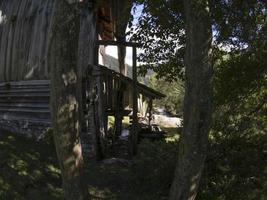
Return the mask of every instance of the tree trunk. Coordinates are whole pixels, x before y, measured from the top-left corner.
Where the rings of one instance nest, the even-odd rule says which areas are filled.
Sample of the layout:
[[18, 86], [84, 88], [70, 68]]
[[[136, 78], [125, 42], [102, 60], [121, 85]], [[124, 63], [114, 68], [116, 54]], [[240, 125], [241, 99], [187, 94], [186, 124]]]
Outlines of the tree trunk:
[[186, 85], [184, 109], [184, 127], [179, 146], [179, 156], [174, 179], [171, 187], [169, 200], [193, 200], [196, 196], [206, 156], [206, 152], [208, 141], [208, 135], [211, 123], [212, 107], [212, 94], [211, 81], [212, 75], [211, 52], [212, 33], [209, 9], [208, 0], [201, 1], [197, 0], [184, 0], [185, 14], [186, 21], [187, 47], [185, 59], [186, 71]]
[[80, 87], [79, 81], [82, 78], [78, 76], [77, 61], [78, 63], [78, 48], [80, 24], [80, 15], [78, 5], [69, 3], [65, 0], [56, 0], [52, 18], [51, 31], [51, 41], [48, 54], [48, 63], [51, 70], [51, 99], [50, 99], [52, 119], [52, 124], [54, 135], [54, 139], [58, 158], [61, 170], [63, 185], [65, 199], [70, 200], [76, 199], [79, 200], [88, 199], [85, 186], [83, 188], [82, 179], [82, 172], [83, 160], [81, 148], [80, 133], [81, 132], [80, 127], [81, 123], [80, 119], [79, 110], [82, 108], [78, 100], [81, 94], [77, 88]]
[[[79, 37], [78, 64], [78, 77], [84, 77], [88, 69], [88, 66], [95, 64], [95, 49], [97, 39], [96, 24], [96, 18], [94, 10], [94, 4], [89, 0], [85, 0], [81, 6], [80, 29]], [[85, 82], [80, 79], [78, 88], [82, 94], [81, 99], [79, 99], [79, 104], [83, 106], [84, 109], [80, 109], [80, 120], [82, 121], [81, 126], [82, 131], [81, 138], [83, 146], [83, 155], [87, 157], [87, 156], [92, 157], [94, 154], [93, 150], [91, 150], [88, 148], [92, 143], [94, 139], [95, 132], [91, 125], [93, 124], [93, 117], [92, 110], [92, 106], [86, 108], [85, 103], [86, 105], [86, 93], [92, 93], [92, 89], [91, 91], [89, 87], [84, 86], [88, 83], [88, 81], [92, 84], [93, 80], [87, 77], [86, 78], [87, 80], [83, 79]], [[88, 112], [89, 120], [84, 116], [84, 111], [88, 111]], [[89, 149], [90, 150], [89, 155], [88, 154]]]
[[[116, 0], [112, 3], [114, 3], [113, 13], [115, 24], [115, 36], [118, 42], [125, 42], [126, 40], [126, 33], [127, 25], [129, 21], [131, 16], [132, 0]], [[120, 73], [124, 75], [127, 75], [127, 69], [125, 63], [126, 51], [126, 47], [124, 46], [118, 46], [118, 58]]]

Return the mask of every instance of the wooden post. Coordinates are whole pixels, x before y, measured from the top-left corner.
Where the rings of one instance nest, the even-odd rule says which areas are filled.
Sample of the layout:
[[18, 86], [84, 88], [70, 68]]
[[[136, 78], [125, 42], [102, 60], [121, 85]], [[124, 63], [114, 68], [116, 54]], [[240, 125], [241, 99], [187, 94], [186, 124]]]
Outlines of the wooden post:
[[151, 98], [150, 97], [148, 104], [148, 110], [149, 118], [148, 116], [149, 120], [149, 127], [151, 125], [152, 115], [153, 100], [152, 98]]
[[132, 57], [133, 61], [132, 71], [133, 79], [133, 121], [132, 126], [131, 141], [131, 156], [136, 155], [137, 151], [138, 133], [137, 134], [138, 129], [137, 124], [138, 126], [138, 119], [137, 115], [138, 111], [138, 103], [137, 78], [137, 70], [136, 55], [137, 57], [136, 47], [133, 47]]
[[105, 146], [106, 132], [107, 132], [105, 123], [106, 119], [105, 114], [105, 108], [104, 99], [103, 89], [104, 91], [103, 84], [103, 75], [104, 75], [102, 71], [99, 67], [98, 64], [99, 60], [98, 56], [99, 46], [100, 45], [96, 44], [95, 49], [95, 54], [93, 71], [94, 89], [94, 101], [93, 105], [94, 115], [94, 127], [95, 133], [96, 156], [98, 160], [100, 160], [104, 158], [106, 149]]
[[99, 43], [95, 44], [95, 49], [94, 62], [94, 63], [97, 67], [99, 63], [99, 44], [97, 44]]
[[103, 103], [104, 106], [103, 109], [104, 124], [105, 136], [107, 136], [108, 130], [108, 112], [107, 114], [108, 106], [108, 85], [107, 87], [108, 81], [108, 76], [105, 72], [105, 76], [103, 78], [104, 81], [103, 86], [103, 91], [104, 89], [103, 96], [104, 105]]
[[115, 136], [116, 140], [121, 134], [122, 130], [123, 110], [124, 110], [123, 106], [124, 88], [123, 84], [119, 79], [118, 82], [118, 86], [116, 94], [116, 98], [115, 113]]
[[100, 72], [96, 78], [97, 82], [97, 84], [98, 100], [97, 98], [98, 104], [97, 108], [98, 114], [98, 125], [96, 134], [99, 134], [100, 143], [101, 147], [102, 158], [106, 157], [105, 156], [106, 146], [106, 135], [107, 131], [106, 122], [106, 115], [105, 117], [106, 112], [105, 107], [106, 109], [104, 97], [103, 73], [100, 69], [99, 72]]

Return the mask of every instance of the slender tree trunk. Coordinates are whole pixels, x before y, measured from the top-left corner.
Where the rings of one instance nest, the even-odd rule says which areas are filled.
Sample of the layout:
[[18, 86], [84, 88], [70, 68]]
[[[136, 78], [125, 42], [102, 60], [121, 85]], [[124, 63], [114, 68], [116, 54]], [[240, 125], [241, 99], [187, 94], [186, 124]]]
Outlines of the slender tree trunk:
[[[132, 0], [116, 0], [112, 3], [114, 3], [113, 13], [113, 17], [115, 22], [115, 36], [118, 42], [125, 42], [126, 40], [126, 33], [127, 26], [131, 16]], [[126, 51], [126, 47], [124, 46], [118, 46], [118, 58], [120, 73], [124, 75], [127, 75], [127, 69], [125, 63]]]
[[86, 189], [82, 183], [82, 172], [83, 160], [81, 148], [80, 133], [80, 123], [81, 125], [79, 110], [81, 107], [78, 102], [81, 94], [77, 88], [81, 86], [78, 81], [82, 79], [78, 75], [77, 65], [78, 59], [78, 47], [80, 24], [80, 15], [79, 10], [76, 4], [70, 4], [69, 1], [63, 0], [56, 0], [53, 12], [51, 28], [51, 35], [48, 56], [48, 63], [51, 70], [51, 103], [52, 124], [54, 135], [54, 139], [61, 171], [63, 184], [64, 194], [66, 200], [79, 200], [88, 199]]
[[[126, 31], [129, 20], [130, 20], [132, 4], [132, 0], [116, 0], [112, 3], [114, 3], [113, 12], [113, 19], [115, 22], [115, 36], [117, 41], [120, 42], [125, 42], [126, 40]], [[120, 82], [118, 87], [117, 100], [115, 115], [115, 135], [117, 139], [120, 134], [121, 134], [122, 128], [123, 113], [122, 113], [124, 109], [123, 106], [124, 87], [122, 82]], [[126, 76], [128, 71], [127, 66], [125, 62], [126, 54], [126, 46], [120, 45], [117, 47], [118, 51], [118, 59], [119, 69], [120, 73]]]
[[198, 1], [200, 0], [184, 0], [185, 13], [186, 21], [187, 47], [185, 59], [186, 71], [186, 85], [184, 109], [184, 127], [179, 146], [179, 156], [176, 170], [174, 180], [171, 187], [169, 200], [193, 200], [196, 196], [206, 156], [206, 152], [208, 141], [208, 135], [211, 123], [212, 107], [212, 96], [211, 81], [212, 75], [211, 52], [212, 33], [209, 9], [208, 0]]
[[[95, 62], [95, 47], [97, 39], [96, 24], [96, 18], [94, 10], [94, 4], [89, 0], [85, 0], [81, 5], [80, 29], [79, 37], [78, 64], [78, 73], [77, 71], [79, 77], [84, 77], [88, 69], [88, 65], [93, 65]], [[90, 119], [86, 119], [83, 112], [87, 109], [92, 110], [92, 106], [89, 108], [84, 107], [86, 102], [86, 93], [92, 93], [92, 90], [84, 86], [88, 83], [88, 81], [92, 84], [93, 80], [89, 80], [91, 78], [86, 77], [87, 80], [80, 79], [79, 84], [81, 84], [78, 88], [82, 95], [80, 100], [79, 98], [79, 104], [85, 108], [80, 110], [80, 120], [82, 121], [81, 126], [82, 131], [81, 135], [81, 139], [84, 145], [83, 152], [83, 156], [87, 157], [88, 156], [92, 157], [95, 152], [89, 151], [90, 155], [87, 155], [88, 151], [88, 145], [93, 145], [89, 142], [94, 139], [95, 131], [93, 131], [92, 125], [94, 120], [93, 119], [92, 112], [89, 111], [87, 114], [90, 116]], [[86, 82], [81, 81], [83, 80]], [[89, 122], [90, 120], [90, 126]]]

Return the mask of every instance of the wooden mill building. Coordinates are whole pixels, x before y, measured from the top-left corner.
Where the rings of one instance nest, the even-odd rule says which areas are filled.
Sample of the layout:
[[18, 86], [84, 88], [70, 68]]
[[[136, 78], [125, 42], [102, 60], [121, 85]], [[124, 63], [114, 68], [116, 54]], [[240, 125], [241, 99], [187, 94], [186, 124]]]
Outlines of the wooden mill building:
[[[84, 138], [83, 142], [86, 144], [94, 143], [96, 148], [100, 148], [104, 154], [102, 144], [107, 134], [108, 115], [115, 116], [116, 128], [120, 131], [122, 117], [130, 115], [133, 120], [133, 127], [135, 127], [138, 121], [137, 116], [138, 110], [137, 99], [142, 94], [148, 101], [150, 106], [149, 111], [151, 112], [153, 99], [165, 97], [164, 95], [142, 84], [137, 81], [136, 50], [139, 46], [138, 44], [125, 42], [125, 36], [126, 22], [122, 23], [118, 23], [118, 16], [128, 9], [121, 9], [120, 1], [111, 0], [106, 2], [104, 6], [94, 7], [90, 0], [87, 5], [90, 9], [82, 9], [81, 14], [81, 21], [80, 46], [88, 50], [79, 52], [79, 66], [83, 73], [83, 105], [84, 117], [83, 130]], [[0, 3], [0, 128], [6, 129], [12, 132], [20, 133], [41, 138], [50, 126], [51, 121], [49, 101], [50, 93], [50, 69], [47, 63], [47, 56], [50, 37], [50, 31], [51, 17], [53, 10], [54, 0], [2, 0]], [[105, 48], [107, 45], [114, 46], [118, 46], [118, 70], [117, 72], [107, 66], [100, 65], [99, 59], [105, 59]], [[127, 76], [127, 71], [124, 59], [126, 46], [133, 48], [132, 77]]]

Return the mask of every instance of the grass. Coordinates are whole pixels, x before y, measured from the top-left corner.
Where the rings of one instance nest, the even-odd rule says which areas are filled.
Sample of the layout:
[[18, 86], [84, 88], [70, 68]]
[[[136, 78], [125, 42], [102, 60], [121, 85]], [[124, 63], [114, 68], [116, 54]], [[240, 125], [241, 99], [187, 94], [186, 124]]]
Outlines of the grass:
[[[0, 137], [0, 200], [19, 199], [17, 200], [40, 199], [53, 199], [58, 200], [63, 199], [63, 192], [61, 186], [61, 182], [60, 171], [58, 166], [54, 147], [51, 139], [48, 138], [44, 141], [37, 142], [32, 139], [17, 135], [4, 132], [1, 132]], [[162, 153], [167, 151], [156, 147], [166, 142], [162, 141], [152, 143], [148, 141], [143, 141], [140, 145], [139, 154], [135, 159], [132, 166], [128, 167], [120, 164], [116, 164], [108, 165], [101, 162], [86, 160], [85, 173], [85, 178], [88, 184], [88, 190], [91, 195], [92, 199], [136, 200], [137, 199], [143, 200], [158, 199], [166, 199], [168, 188], [165, 188], [165, 193], [161, 191], [161, 182], [154, 180], [158, 173], [158, 169], [153, 166], [160, 161], [164, 166], [160, 167], [169, 167], [162, 161], [164, 156]], [[161, 178], [163, 182], [166, 176], [162, 174]], [[169, 143], [164, 148], [172, 147]]]
[[[172, 180], [177, 157], [177, 139], [172, 140], [152, 142], [144, 139], [139, 145], [139, 152], [133, 161], [131, 166], [127, 166], [120, 164], [105, 164], [101, 162], [86, 160], [85, 173], [85, 178], [88, 184], [88, 190], [91, 195], [92, 199], [99, 200], [103, 199], [118, 200], [162, 200], [167, 199], [170, 186]], [[217, 142], [213, 141], [210, 147], [198, 198], [200, 200], [237, 200], [241, 199], [256, 200], [267, 200], [266, 136], [259, 136], [250, 140], [240, 139]], [[54, 147], [51, 139], [47, 138], [46, 140], [39, 142], [20, 136], [3, 132], [0, 135], [0, 200], [34, 200], [39, 199], [43, 200], [50, 199], [59, 200], [63, 199], [63, 192], [61, 188], [61, 180]], [[175, 129], [163, 129], [168, 132], [168, 138], [176, 138], [177, 134]]]
[[179, 135], [182, 133], [178, 132], [178, 131], [176, 127], [164, 127], [161, 129], [167, 133], [166, 136], [166, 141], [169, 142], [174, 142], [179, 140]]
[[0, 199], [5, 200], [14, 199], [18, 200], [23, 199], [62, 199], [62, 193], [60, 176], [60, 172], [58, 168], [54, 147], [45, 141], [41, 142], [36, 142], [31, 139], [26, 138], [22, 136], [14, 135], [7, 133], [1, 133], [0, 138]]

